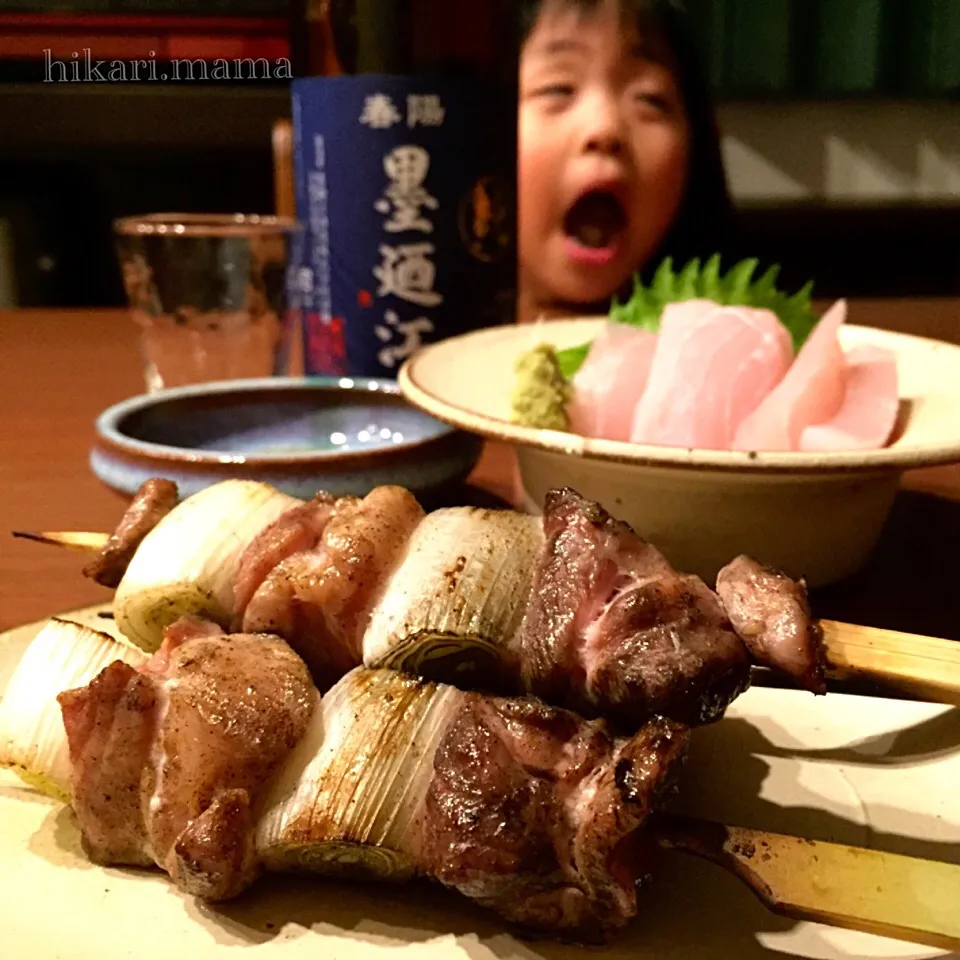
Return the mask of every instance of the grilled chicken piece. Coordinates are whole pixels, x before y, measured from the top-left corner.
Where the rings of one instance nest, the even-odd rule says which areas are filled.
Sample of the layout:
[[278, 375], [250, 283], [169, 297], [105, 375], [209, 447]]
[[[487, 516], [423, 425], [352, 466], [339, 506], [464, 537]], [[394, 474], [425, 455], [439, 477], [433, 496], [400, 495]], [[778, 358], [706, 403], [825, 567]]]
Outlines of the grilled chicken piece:
[[427, 794], [421, 853], [425, 872], [530, 932], [589, 942], [603, 941], [636, 914], [636, 883], [649, 872], [650, 864], [643, 856], [646, 820], [672, 785], [674, 772], [686, 750], [689, 730], [679, 723], [659, 718], [649, 721], [632, 739], [615, 739], [603, 721], [585, 721], [571, 713], [531, 701], [466, 695], [435, 755], [433, 777]]
[[140, 486], [115, 531], [96, 555], [83, 569], [83, 575], [104, 586], [114, 589], [119, 585], [134, 554], [147, 534], [178, 504], [178, 489], [175, 483], [165, 479], [153, 478], [146, 481]]
[[731, 702], [749, 687], [750, 663], [747, 651], [733, 630], [716, 595], [697, 577], [675, 573], [638, 582], [619, 592], [599, 618], [586, 631], [583, 653], [586, 676], [583, 693], [591, 709], [633, 727], [644, 717], [659, 713], [697, 726], [720, 719]]
[[609, 516], [600, 506], [566, 489], [547, 493], [543, 518], [544, 543], [530, 600], [514, 652], [525, 687], [549, 702], [565, 703], [578, 698], [586, 678], [581, 650], [586, 632], [602, 613], [620, 587], [632, 581], [631, 573], [654, 578], [672, 571], [657, 549], [635, 537], [627, 526]]
[[72, 801], [90, 858], [103, 864], [159, 865], [185, 891], [214, 901], [234, 896], [251, 883], [257, 873], [251, 809], [275, 770], [302, 737], [318, 698], [304, 663], [280, 640], [263, 636], [215, 636], [207, 623], [191, 620], [168, 627], [161, 650], [140, 672], [118, 660], [85, 687], [64, 692], [59, 698], [70, 751]]
[[337, 501], [314, 548], [291, 554], [269, 572], [245, 609], [242, 628], [245, 633], [268, 632], [282, 637], [306, 660], [317, 686], [324, 691], [362, 660], [362, 641], [374, 607], [404, 553], [411, 534], [425, 513], [411, 493], [399, 487], [384, 486], [375, 489], [364, 498], [344, 497]]
[[234, 587], [235, 619], [233, 628], [239, 631], [242, 627], [243, 614], [254, 595], [274, 568], [290, 556], [316, 547], [334, 511], [336, 497], [321, 491], [311, 500], [289, 509], [264, 529], [247, 547], [242, 555]]
[[715, 594], [699, 578], [677, 573], [658, 550], [600, 507], [567, 488], [547, 494], [544, 512], [545, 549], [538, 569], [532, 595], [512, 656], [526, 690], [546, 700], [589, 715], [615, 718], [634, 729], [650, 716], [659, 714], [697, 725], [720, 719], [727, 706], [749, 686], [750, 659]]
[[717, 590], [732, 624], [756, 661], [794, 679], [797, 683], [816, 694], [826, 694], [821, 632], [812, 618], [805, 585], [746, 556], [740, 556], [721, 570], [717, 579]]
[[155, 718], [160, 708], [158, 684], [118, 659], [109, 665], [88, 686], [64, 692], [58, 696], [67, 735], [71, 765], [71, 803], [80, 823], [84, 848], [91, 860], [98, 863], [146, 866], [154, 863], [147, 834], [141, 783], [152, 749]]
[[325, 697], [308, 731], [264, 796], [256, 846], [268, 870], [310, 871], [338, 878], [402, 881], [418, 875], [432, 878], [493, 910], [530, 933], [586, 941], [604, 940], [636, 913], [636, 882], [652, 873], [650, 815], [665, 800], [690, 737], [687, 726], [655, 717], [630, 738], [618, 738], [604, 720], [589, 720], [532, 699], [489, 696], [415, 678], [391, 669], [350, 671]]

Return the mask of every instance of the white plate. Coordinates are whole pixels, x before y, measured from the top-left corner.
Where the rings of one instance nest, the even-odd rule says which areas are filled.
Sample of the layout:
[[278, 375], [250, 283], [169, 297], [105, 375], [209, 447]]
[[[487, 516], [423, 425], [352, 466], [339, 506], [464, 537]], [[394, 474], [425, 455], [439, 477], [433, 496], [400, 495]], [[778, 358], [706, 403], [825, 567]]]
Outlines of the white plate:
[[[654, 884], [642, 894], [640, 914], [630, 929], [604, 950], [516, 941], [494, 917], [453, 894], [426, 884], [395, 888], [349, 885], [308, 878], [266, 877], [238, 900], [211, 909], [179, 893], [159, 872], [100, 868], [85, 860], [70, 810], [25, 788], [12, 774], [0, 773], [0, 955], [6, 960], [39, 957], [77, 960], [251, 958], [270, 960], [370, 960], [407, 956], [431, 960], [575, 960], [595, 956], [618, 960], [722, 960], [775, 955], [816, 958], [924, 958], [953, 956], [942, 951], [808, 923], [798, 923], [771, 916], [742, 884], [713, 865], [671, 854]], [[696, 733], [680, 809], [732, 823], [960, 862], [960, 711], [937, 705], [833, 695], [816, 699], [805, 693], [755, 688], [735, 703], [724, 722]], [[0, 637], [0, 688], [31, 630], [23, 628]]]

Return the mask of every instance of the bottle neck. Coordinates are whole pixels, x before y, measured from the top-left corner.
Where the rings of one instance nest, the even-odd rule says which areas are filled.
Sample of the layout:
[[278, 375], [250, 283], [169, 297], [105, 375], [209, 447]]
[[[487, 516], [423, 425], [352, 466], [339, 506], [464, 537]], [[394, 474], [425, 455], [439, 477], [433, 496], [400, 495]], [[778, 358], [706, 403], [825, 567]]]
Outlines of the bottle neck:
[[331, 0], [329, 20], [333, 41], [340, 64], [346, 73], [407, 74], [441, 74], [445, 76], [482, 76], [496, 82], [507, 81], [514, 83], [518, 67], [516, 44], [510, 40], [517, 35], [515, 0], [473, 0], [469, 3], [432, 0]]
[[343, 73], [343, 69], [337, 58], [336, 48], [331, 28], [331, 0], [293, 0], [291, 7], [291, 28], [290, 43], [294, 76], [335, 76]]

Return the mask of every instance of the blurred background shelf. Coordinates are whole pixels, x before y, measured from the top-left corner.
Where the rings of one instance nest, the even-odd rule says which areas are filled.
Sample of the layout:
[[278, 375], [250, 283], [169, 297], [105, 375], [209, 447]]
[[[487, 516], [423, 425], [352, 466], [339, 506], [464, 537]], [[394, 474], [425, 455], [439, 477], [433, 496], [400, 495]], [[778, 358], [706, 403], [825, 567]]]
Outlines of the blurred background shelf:
[[89, 14], [122, 16], [167, 14], [184, 16], [186, 14], [195, 18], [222, 16], [234, 18], [267, 16], [286, 19], [290, 6], [288, 0], [186, 0], [7, 0], [3, 5], [4, 11], [22, 16], [63, 15], [78, 17]]
[[120, 305], [124, 299], [113, 252], [112, 219], [123, 215], [151, 211], [270, 212], [273, 202], [270, 139], [273, 122], [289, 110], [287, 89], [214, 88], [201, 86], [78, 84], [41, 88], [34, 85], [0, 85], [0, 127], [5, 129], [0, 152], [0, 231], [0, 273], [16, 278], [0, 284], [0, 306], [83, 306]]
[[[210, 3], [189, 7], [190, 15], [183, 15], [184, 3], [177, 4], [175, 14], [152, 7], [156, 0], [145, 0], [141, 3], [125, 5], [145, 12], [100, 13], [47, 9], [37, 12], [18, 11], [7, 6], [0, 8], [0, 83], [21, 82], [50, 84], [78, 82], [96, 83], [136, 81], [146, 83], [173, 80], [184, 83], [208, 80], [219, 57], [229, 66], [220, 77], [268, 84], [290, 82], [290, 19], [285, 10], [287, 0], [279, 4], [281, 16], [214, 15], [204, 14]], [[278, 3], [265, 1], [258, 5], [264, 11], [277, 13]], [[285, 72], [276, 69], [281, 60], [288, 64]], [[233, 67], [240, 60], [244, 67]]]
[[212, 148], [236, 148], [256, 150], [269, 163], [271, 126], [276, 119], [289, 113], [290, 98], [288, 84], [267, 87], [254, 84], [195, 85], [185, 84], [10, 84], [0, 84], [0, 119], [3, 129], [0, 158], [24, 158], [47, 152], [65, 162], [70, 160], [62, 151], [101, 148]]
[[956, 0], [687, 0], [717, 95], [722, 98], [796, 98], [840, 96], [889, 97], [957, 97], [960, 93], [960, 2]]
[[[784, 262], [784, 279], [797, 285], [814, 275], [819, 296], [947, 296], [960, 294], [960, 0], [686, 0], [698, 26], [715, 89], [730, 183], [741, 213], [740, 250]], [[117, 82], [44, 82], [45, 57], [67, 61], [89, 47], [93, 59], [132, 59], [155, 51], [158, 77], [172, 56], [211, 66], [216, 59], [276, 62], [289, 56], [294, 76], [306, 61], [304, 20], [310, 0], [143, 0], [21, 0], [0, 4], [0, 306], [115, 306], [124, 302], [112, 250], [111, 221], [118, 216], [160, 210], [265, 212], [273, 209], [271, 131], [276, 119], [290, 114], [289, 79], [264, 72], [243, 79]]]

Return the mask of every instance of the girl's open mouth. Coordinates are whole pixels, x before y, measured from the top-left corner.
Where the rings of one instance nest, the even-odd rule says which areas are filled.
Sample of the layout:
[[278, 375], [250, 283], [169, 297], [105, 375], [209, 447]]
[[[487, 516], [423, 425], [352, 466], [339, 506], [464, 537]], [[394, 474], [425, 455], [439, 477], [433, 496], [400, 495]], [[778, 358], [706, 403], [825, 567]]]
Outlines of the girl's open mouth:
[[589, 192], [580, 197], [571, 207], [564, 218], [563, 229], [569, 240], [585, 250], [598, 252], [611, 251], [615, 248], [627, 224], [627, 217], [621, 200], [610, 191], [600, 189]]

